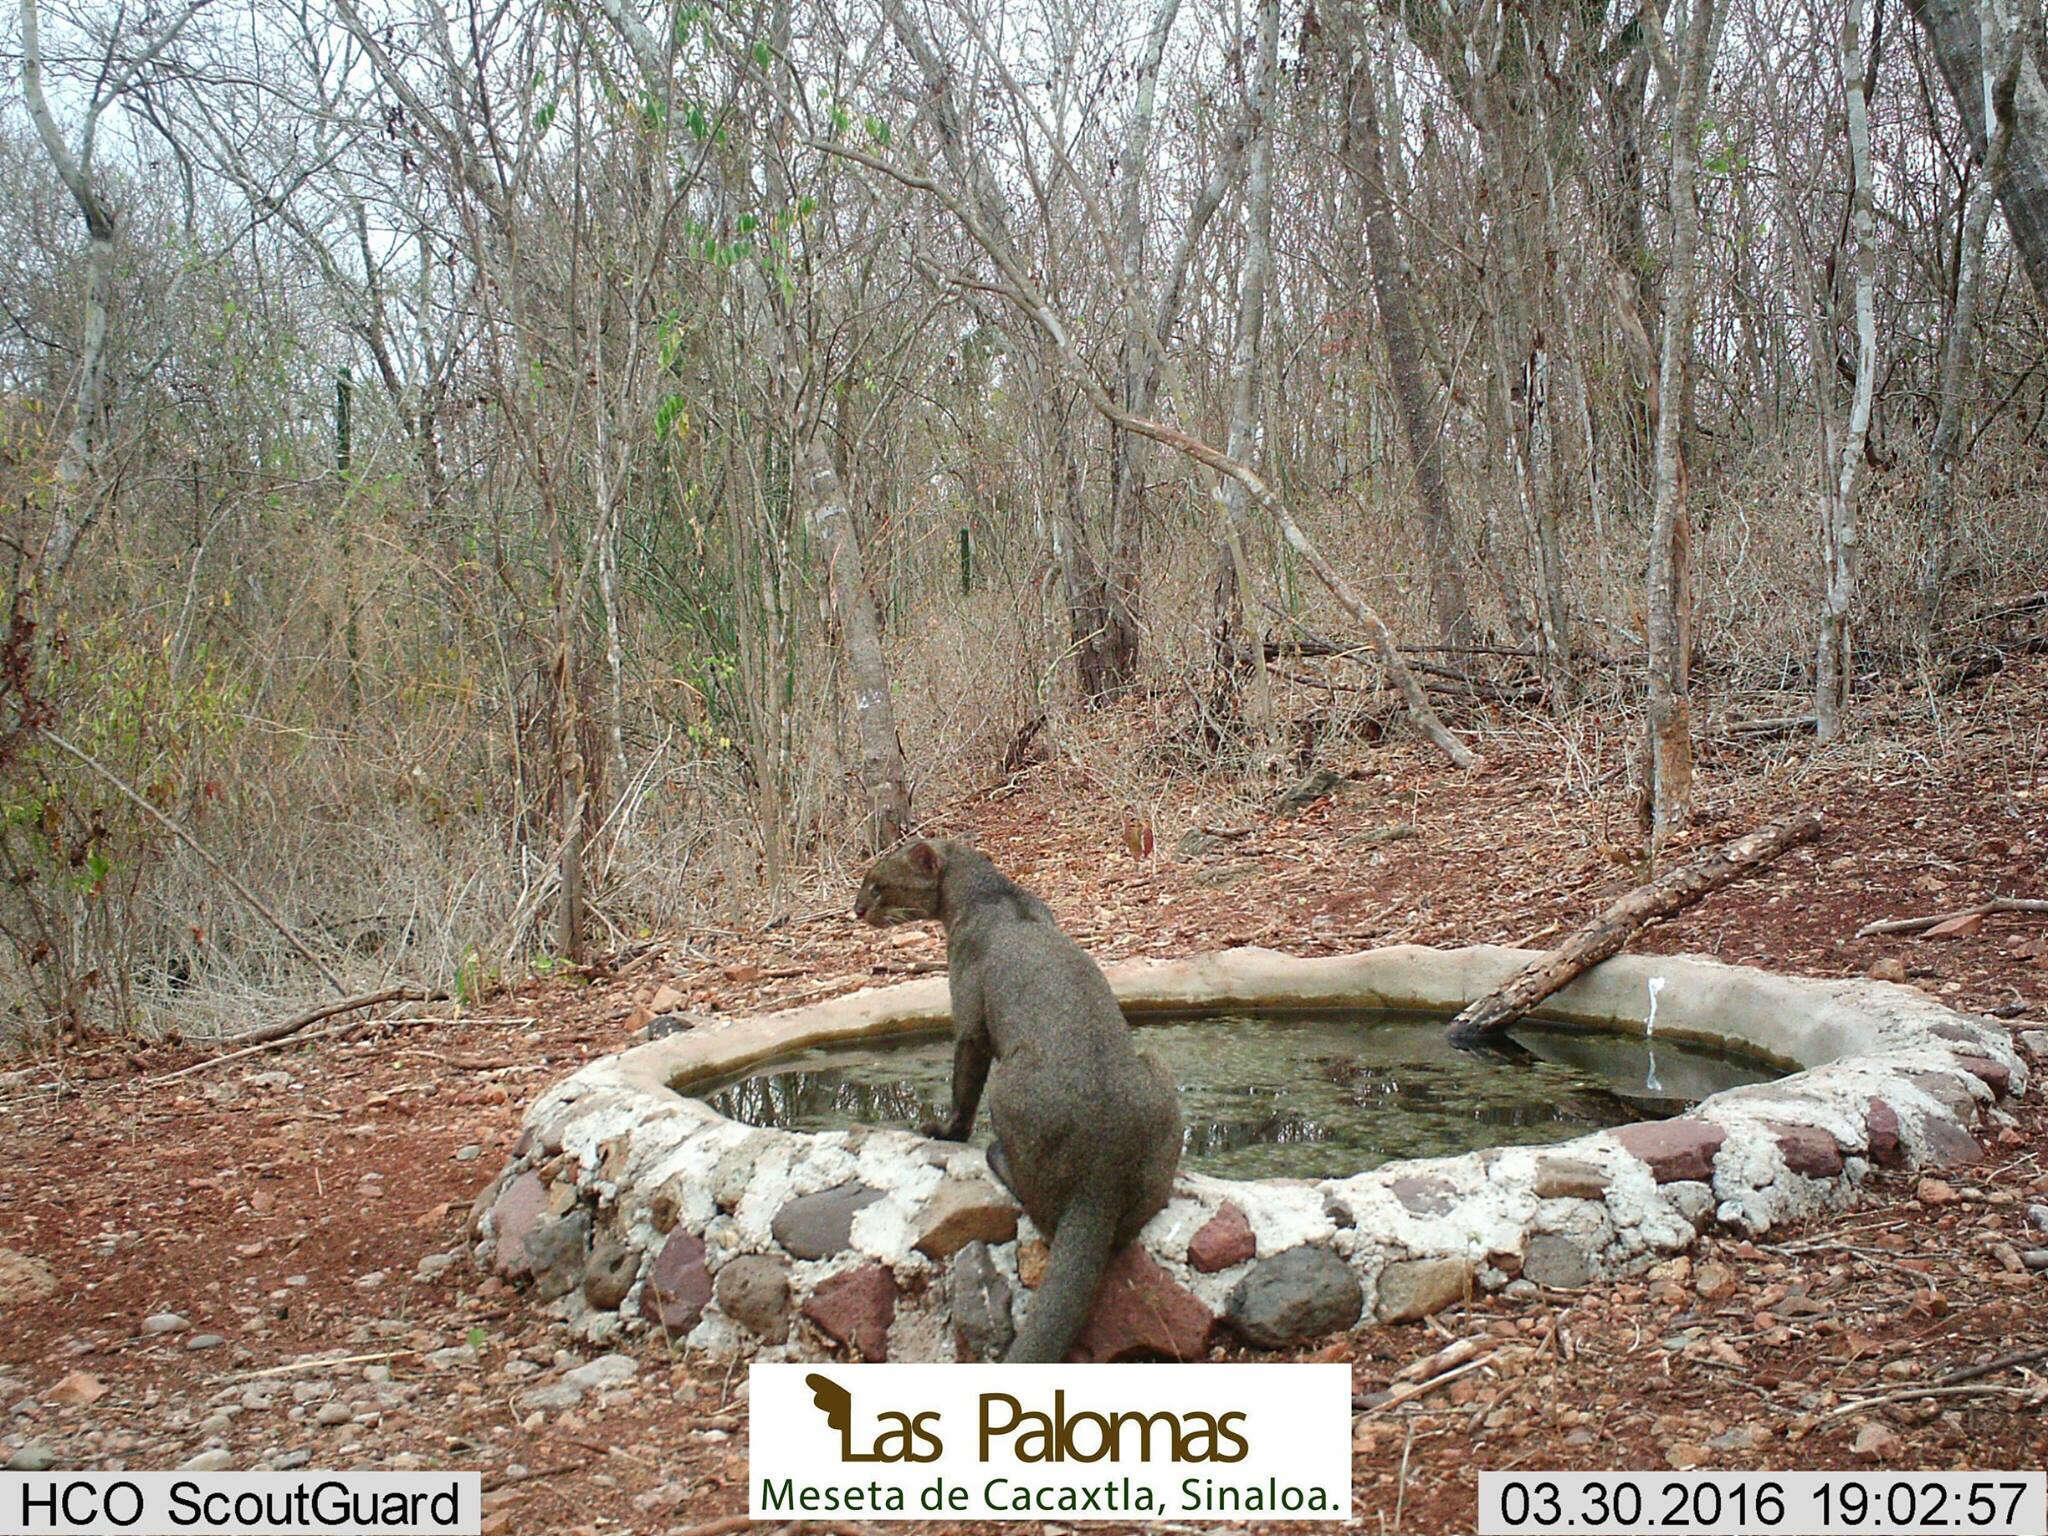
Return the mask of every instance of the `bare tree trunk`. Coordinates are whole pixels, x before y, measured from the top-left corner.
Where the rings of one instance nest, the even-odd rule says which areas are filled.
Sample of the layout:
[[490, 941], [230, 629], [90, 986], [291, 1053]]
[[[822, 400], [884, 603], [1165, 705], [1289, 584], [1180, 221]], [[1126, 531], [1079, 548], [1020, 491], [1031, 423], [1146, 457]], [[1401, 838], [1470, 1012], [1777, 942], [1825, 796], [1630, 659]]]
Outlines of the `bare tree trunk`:
[[[1231, 369], [1232, 409], [1226, 452], [1239, 462], [1255, 463], [1258, 456], [1260, 389], [1265, 319], [1272, 269], [1273, 154], [1275, 91], [1278, 74], [1279, 0], [1263, 0], [1259, 13], [1259, 70], [1253, 83], [1246, 202], [1248, 225], [1246, 254], [1238, 285], [1238, 324]], [[1215, 711], [1227, 719], [1237, 708], [1237, 678], [1244, 665], [1241, 639], [1243, 592], [1249, 580], [1245, 552], [1247, 490], [1239, 480], [1224, 477], [1215, 492], [1223, 517], [1212, 585], [1212, 622]], [[1275, 720], [1270, 684], [1264, 664], [1255, 659], [1251, 668], [1252, 724], [1262, 747], [1270, 745]]]
[[[1853, 679], [1850, 613], [1855, 599], [1859, 557], [1859, 485], [1872, 410], [1876, 361], [1874, 281], [1874, 220], [1862, 0], [1847, 0], [1839, 50], [1845, 85], [1851, 169], [1850, 218], [1853, 239], [1854, 299], [1858, 345], [1855, 383], [1838, 465], [1823, 466], [1834, 477], [1823, 498], [1824, 595], [1818, 643], [1815, 695], [1816, 735], [1824, 743], [1840, 735], [1842, 714]], [[1828, 388], [1830, 379], [1816, 378], [1817, 388]]]
[[1441, 642], [1448, 646], [1469, 644], [1475, 636], [1467, 594], [1457, 560], [1454, 528], [1443, 468], [1440, 437], [1432, 421], [1422, 353], [1410, 292], [1410, 277], [1387, 186], [1384, 149], [1377, 108], [1370, 41], [1354, 22], [1346, 42], [1349, 49], [1344, 155], [1363, 213], [1372, 284], [1393, 394], [1412, 468], [1429, 574], [1432, 612]]
[[[1995, 175], [1990, 178], [2024, 268], [2038, 300], [2048, 306], [2048, 88], [2039, 59], [2022, 46], [2014, 94], [2014, 122], [2009, 146]], [[1997, 67], [1985, 57], [1984, 39], [2004, 34], [1991, 0], [1906, 0], [1926, 35], [1952, 98], [1974, 145], [1988, 158], [1988, 136], [1994, 114], [1987, 112], [1983, 83]]]
[[[1181, 0], [1160, 0], [1136, 68], [1133, 110], [1118, 157], [1118, 254], [1121, 264], [1124, 333], [1122, 394], [1127, 409], [1148, 415], [1157, 378], [1159, 338], [1153, 335], [1147, 290], [1142, 195], [1154, 126], [1158, 78]], [[1112, 427], [1107, 555], [1100, 587], [1102, 617], [1096, 662], [1100, 687], [1113, 694], [1135, 681], [1140, 649], [1140, 581], [1143, 561], [1144, 477], [1150, 461], [1149, 442]]]
[[799, 449], [793, 475], [796, 509], [817, 540], [828, 566], [828, 587], [853, 683], [856, 736], [861, 754], [862, 779], [869, 806], [868, 841], [872, 848], [883, 848], [902, 838], [910, 828], [910, 785], [895, 721], [887, 661], [881, 645], [879, 617], [866, 581], [863, 561], [841, 480], [824, 440], [813, 432]]
[[46, 581], [59, 581], [96, 512], [98, 460], [106, 402], [106, 357], [115, 249], [116, 215], [96, 189], [92, 163], [93, 130], [105, 98], [97, 95], [90, 105], [80, 150], [74, 153], [62, 134], [44, 94], [42, 56], [36, 0], [21, 0], [22, 86], [31, 119], [57, 173], [77, 205], [88, 236], [85, 291], [78, 366], [72, 396], [72, 418], [58, 462], [58, 501], [38, 567]]
[[1931, 648], [1952, 563], [1956, 532], [1951, 498], [1955, 471], [1963, 451], [1959, 444], [1968, 394], [1975, 382], [1978, 343], [1975, 327], [1990, 212], [2014, 130], [2014, 91], [2024, 49], [2016, 28], [1992, 50], [1983, 50], [1983, 89], [1988, 117], [1995, 126], [1986, 148], [1983, 169], [1967, 200], [1958, 252], [1954, 302], [1940, 367], [1938, 416], [1930, 447], [1925, 515], [1926, 551], [1920, 590], [1922, 648]]
[[1660, 21], [1646, 17], [1675, 89], [1669, 189], [1671, 232], [1657, 398], [1653, 512], [1647, 583], [1647, 781], [1653, 854], [1690, 816], [1693, 774], [1689, 677], [1690, 525], [1683, 446], [1684, 377], [1691, 348], [1699, 222], [1695, 193], [1699, 132], [1719, 21], [1714, 0], [1698, 0], [1687, 20], [1682, 63], [1672, 69]]

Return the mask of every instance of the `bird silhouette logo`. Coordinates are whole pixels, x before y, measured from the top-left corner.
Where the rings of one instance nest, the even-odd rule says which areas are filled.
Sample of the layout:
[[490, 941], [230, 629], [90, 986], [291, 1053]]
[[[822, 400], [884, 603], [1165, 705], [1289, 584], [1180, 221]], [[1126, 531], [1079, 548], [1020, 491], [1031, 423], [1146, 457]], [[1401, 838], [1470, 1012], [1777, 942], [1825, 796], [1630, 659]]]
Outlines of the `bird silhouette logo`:
[[816, 1407], [823, 1413], [828, 1426], [839, 1434], [841, 1462], [927, 1462], [937, 1459], [943, 1447], [931, 1428], [939, 1416], [934, 1411], [913, 1415], [890, 1411], [878, 1416], [881, 1431], [870, 1449], [855, 1448], [853, 1396], [849, 1390], [822, 1373], [812, 1372], [804, 1377]]

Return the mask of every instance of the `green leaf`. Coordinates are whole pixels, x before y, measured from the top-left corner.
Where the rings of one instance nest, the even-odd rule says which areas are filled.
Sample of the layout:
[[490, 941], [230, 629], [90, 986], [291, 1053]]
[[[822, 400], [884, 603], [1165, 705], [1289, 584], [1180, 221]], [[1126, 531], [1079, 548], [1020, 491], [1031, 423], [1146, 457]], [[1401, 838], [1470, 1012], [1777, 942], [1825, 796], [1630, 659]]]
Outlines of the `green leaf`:
[[544, 133], [553, 121], [557, 111], [557, 103], [549, 103], [538, 110], [534, 115], [533, 124], [537, 132]]
[[888, 122], [876, 116], [870, 115], [864, 118], [864, 125], [871, 141], [880, 146], [888, 146], [891, 141], [891, 131]]
[[687, 397], [677, 392], [665, 398], [657, 409], [655, 420], [656, 437], [664, 439], [673, 436], [679, 441], [687, 436], [690, 423]]
[[768, 68], [772, 58], [772, 51], [766, 41], [757, 41], [754, 46], [752, 51], [754, 59], [758, 66], [764, 70]]

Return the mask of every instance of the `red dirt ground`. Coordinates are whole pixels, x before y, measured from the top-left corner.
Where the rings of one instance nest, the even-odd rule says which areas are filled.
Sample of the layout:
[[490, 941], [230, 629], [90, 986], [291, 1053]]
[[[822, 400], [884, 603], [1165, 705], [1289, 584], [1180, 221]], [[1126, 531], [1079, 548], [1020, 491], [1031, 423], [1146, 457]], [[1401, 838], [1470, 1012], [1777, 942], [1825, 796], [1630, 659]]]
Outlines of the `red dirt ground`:
[[[420, 1261], [457, 1248], [470, 1199], [504, 1161], [527, 1101], [582, 1060], [629, 1044], [658, 985], [698, 1010], [747, 1010], [877, 984], [942, 957], [936, 932], [875, 936], [844, 915], [845, 890], [826, 909], [735, 938], [699, 935], [652, 945], [603, 976], [525, 986], [467, 1018], [379, 1022], [164, 1080], [203, 1055], [177, 1044], [103, 1053], [0, 1080], [0, 1243], [0, 1458], [35, 1443], [69, 1466], [166, 1467], [214, 1447], [239, 1466], [303, 1452], [314, 1467], [450, 1466], [484, 1471], [489, 1531], [686, 1531], [744, 1510], [746, 1489], [744, 1371], [636, 1343], [639, 1377], [566, 1413], [523, 1415], [514, 1398], [581, 1358], [525, 1298], [457, 1261], [429, 1278]], [[1456, 1338], [1490, 1339], [1491, 1361], [1433, 1394], [1363, 1414], [1356, 1429], [1355, 1505], [1367, 1529], [1470, 1530], [1478, 1468], [2041, 1468], [2048, 1366], [2009, 1366], [1932, 1397], [1877, 1401], [2048, 1340], [2048, 1276], [2016, 1272], [2013, 1250], [2048, 1245], [2025, 1212], [2048, 1197], [2048, 1121], [2038, 1092], [2008, 1110], [1982, 1167], [1943, 1185], [1879, 1176], [1853, 1211], [1757, 1244], [1718, 1240], [1627, 1284], [1459, 1307], [1424, 1326], [1362, 1329], [1316, 1357], [1352, 1361], [1362, 1394]], [[1616, 846], [1635, 842], [1617, 755], [1589, 751], [1567, 777], [1555, 731], [1483, 738], [1487, 769], [1463, 778], [1408, 743], [1333, 760], [1353, 782], [1292, 820], [1252, 816], [1196, 785], [1149, 807], [1158, 856], [1127, 852], [1128, 808], [1074, 763], [1045, 764], [937, 816], [938, 830], [971, 833], [1103, 957], [1255, 942], [1311, 954], [1399, 941], [1544, 943], [1638, 878]], [[1866, 920], [1959, 908], [1990, 894], [2048, 897], [2048, 663], [1945, 704], [1938, 733], [1898, 700], [1869, 713], [1890, 723], [1825, 754], [1773, 742], [1706, 752], [1696, 844], [1709, 844], [1794, 806], [1824, 811], [1827, 836], [1638, 941], [1826, 977], [1897, 961], [1921, 987], [1961, 1008], [2008, 1013], [2013, 1030], [2048, 1028], [2048, 919], [1999, 915], [1959, 940], [1855, 939]], [[1169, 857], [1179, 833], [1198, 823], [1251, 828], [1222, 854], [1188, 864]], [[145, 1337], [143, 1318], [167, 1310], [189, 1319], [188, 1330]]]

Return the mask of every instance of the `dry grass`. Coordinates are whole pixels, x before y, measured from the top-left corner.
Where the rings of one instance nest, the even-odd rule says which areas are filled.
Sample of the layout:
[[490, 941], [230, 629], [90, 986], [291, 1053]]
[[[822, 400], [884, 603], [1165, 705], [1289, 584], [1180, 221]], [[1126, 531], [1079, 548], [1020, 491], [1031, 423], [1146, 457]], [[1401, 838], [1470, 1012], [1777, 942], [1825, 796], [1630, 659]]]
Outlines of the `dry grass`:
[[[212, 690], [204, 723], [156, 718], [129, 739], [102, 732], [110, 765], [138, 786], [168, 785], [164, 803], [352, 987], [402, 978], [469, 992], [546, 967], [553, 820], [532, 759], [546, 747], [537, 620], [461, 561], [440, 569], [399, 523], [294, 519], [269, 537], [253, 526], [232, 572], [203, 550], [176, 564], [134, 528], [109, 551], [99, 578], [142, 686], [118, 668], [74, 677], [65, 716], [187, 708], [196, 678]], [[1276, 682], [1284, 729], [1271, 749], [1247, 741], [1218, 753], [1199, 728], [1208, 657], [1212, 510], [1206, 489], [1172, 471], [1154, 488], [1145, 584], [1146, 688], [1107, 711], [1076, 706], [1058, 579], [1027, 541], [977, 550], [977, 584], [963, 595], [954, 563], [924, 550], [886, 592], [900, 731], [926, 815], [997, 781], [1020, 728], [1043, 716], [1036, 749], [1074, 770], [1075, 787], [1133, 822], [1158, 822], [1160, 805], [1198, 803], [1215, 822], [1234, 821], [1322, 749], [1374, 739], [1393, 714], [1369, 657], [1289, 669], [1340, 687]], [[741, 740], [673, 681], [693, 675], [689, 643], [641, 604], [627, 619], [623, 783], [607, 747], [590, 878], [599, 945], [616, 949], [648, 933], [732, 929], [810, 908], [859, 861], [857, 756], [844, 726], [846, 684], [828, 626], [813, 607], [795, 616], [782, 743]], [[1695, 489], [1697, 645], [1703, 732], [1731, 717], [1802, 711], [1818, 582], [1809, 456], [1756, 452]], [[122, 935], [108, 956], [127, 988], [99, 987], [92, 1016], [147, 1031], [232, 1032], [322, 990], [298, 954], [182, 845], [140, 839], [128, 884], [71, 904], [118, 903], [92, 931]], [[1560, 719], [1540, 702], [1446, 703], [1447, 714], [1473, 737], [1547, 741], [1566, 784], [1590, 788], [1634, 734], [1642, 529], [1610, 509], [1604, 544], [1570, 523], [1570, 600], [1589, 663], [1575, 710]], [[1964, 490], [1958, 604], [2048, 585], [2048, 501], [2035, 455], [2002, 456], [1984, 445]], [[1404, 637], [1429, 636], [1421, 559], [1396, 482], [1300, 501], [1304, 521]], [[1916, 464], [1902, 458], [1868, 492], [1861, 647], [1871, 669], [1916, 686], [1910, 597], [1920, 560]], [[1330, 598], [1263, 539], [1253, 547], [1262, 623], [1343, 637], [1348, 627]], [[0, 951], [0, 983], [16, 1036], [39, 1040], [51, 1020], [17, 948]], [[1473, 535], [1465, 555], [1472, 597], [1496, 638], [1515, 636]], [[1498, 531], [1516, 591], [1534, 584], [1527, 539], [1505, 520]], [[91, 924], [67, 918], [87, 968]], [[597, 656], [590, 677], [594, 702], [609, 688]], [[775, 795], [761, 792], [762, 763], [775, 767]]]

